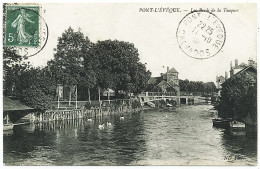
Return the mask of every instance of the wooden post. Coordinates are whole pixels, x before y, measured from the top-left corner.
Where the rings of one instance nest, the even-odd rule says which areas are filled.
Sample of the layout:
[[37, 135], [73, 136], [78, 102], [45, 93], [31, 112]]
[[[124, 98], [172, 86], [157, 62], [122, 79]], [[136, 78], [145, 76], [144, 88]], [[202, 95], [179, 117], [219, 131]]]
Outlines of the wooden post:
[[[58, 110], [60, 106], [59, 104], [59, 91], [58, 91]], [[59, 90], [59, 89], [58, 89]]]
[[90, 103], [90, 89], [88, 87], [88, 99]]
[[43, 113], [41, 111], [40, 116], [40, 121], [43, 121], [43, 114], [42, 116]]
[[6, 124], [9, 124], [9, 116], [7, 112], [6, 119]]
[[60, 85], [58, 85], [58, 110], [60, 107], [60, 102], [59, 104], [60, 94]]
[[[98, 86], [98, 95], [99, 95], [99, 109], [101, 109], [101, 99], [100, 99], [100, 87]], [[99, 110], [99, 111], [101, 111]]]
[[99, 101], [100, 103], [100, 87], [98, 85], [98, 91]]
[[69, 107], [71, 104], [71, 94], [72, 86], [70, 86], [69, 95]]
[[76, 84], [76, 90], [75, 88], [76, 92], [75, 90], [76, 96], [76, 110], [77, 108], [77, 86]]

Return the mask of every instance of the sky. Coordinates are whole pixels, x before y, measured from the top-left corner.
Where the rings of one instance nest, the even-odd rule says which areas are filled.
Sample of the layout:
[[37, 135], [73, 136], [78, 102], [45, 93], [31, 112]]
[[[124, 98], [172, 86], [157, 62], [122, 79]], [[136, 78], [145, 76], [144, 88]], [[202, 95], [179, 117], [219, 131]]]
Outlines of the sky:
[[[46, 45], [41, 52], [36, 55], [29, 58], [29, 61], [35, 66], [45, 66], [48, 60], [53, 59], [53, 50], [57, 45], [57, 40], [65, 30], [71, 26], [75, 31], [80, 28], [84, 35], [89, 37], [90, 41], [95, 42], [99, 40], [108, 40], [106, 39], [125, 41], [133, 43], [139, 52], [141, 62], [146, 63], [147, 69], [151, 71], [153, 76], [158, 76], [162, 73], [166, 72], [166, 67], [175, 68], [179, 73], [179, 78], [206, 82], [211, 81], [215, 81], [217, 75], [224, 75], [226, 71], [230, 71], [230, 62], [238, 59], [239, 64], [242, 62], [247, 63], [249, 58], [256, 60], [257, 50], [257, 9], [255, 4], [230, 4], [226, 3], [218, 4], [210, 3], [210, 4], [168, 3], [149, 3], [134, 3], [128, 4], [112, 3], [108, 4], [102, 3], [97, 4], [93, 3], [85, 3], [81, 4], [73, 3], [65, 4], [42, 4], [42, 16], [48, 25], [49, 31], [49, 37]], [[222, 12], [212, 12], [222, 21], [226, 31], [226, 41], [221, 51], [211, 58], [202, 60], [192, 58], [186, 55], [179, 47], [176, 36], [176, 32], [180, 21], [190, 12], [191, 8], [195, 9], [204, 8], [215, 9], [220, 8]], [[161, 8], [179, 8], [180, 12], [175, 12], [171, 13], [167, 12], [139, 12], [140, 8]], [[224, 7], [225, 8], [234, 10], [237, 12], [223, 12]]]

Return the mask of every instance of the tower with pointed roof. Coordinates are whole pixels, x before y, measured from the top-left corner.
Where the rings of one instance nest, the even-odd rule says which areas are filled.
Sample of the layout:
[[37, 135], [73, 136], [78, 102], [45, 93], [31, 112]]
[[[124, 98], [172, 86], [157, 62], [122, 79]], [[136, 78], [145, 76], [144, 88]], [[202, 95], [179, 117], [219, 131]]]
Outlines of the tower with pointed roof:
[[173, 66], [170, 70], [169, 67], [167, 67], [166, 78], [167, 83], [175, 89], [177, 93], [177, 95], [180, 95], [180, 91], [179, 80], [178, 75], [179, 73]]

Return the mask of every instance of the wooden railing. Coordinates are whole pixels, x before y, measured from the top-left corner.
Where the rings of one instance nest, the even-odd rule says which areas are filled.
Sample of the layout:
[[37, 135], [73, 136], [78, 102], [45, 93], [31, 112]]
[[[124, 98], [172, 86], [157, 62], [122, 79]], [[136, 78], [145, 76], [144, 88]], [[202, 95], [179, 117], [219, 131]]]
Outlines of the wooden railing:
[[88, 102], [93, 107], [103, 107], [116, 104], [124, 104], [122, 103], [128, 104], [132, 100], [128, 99], [116, 99], [114, 100], [105, 100], [97, 101], [99, 100], [87, 101], [52, 101], [51, 104], [52, 109], [76, 109], [74, 108], [78, 109], [84, 107]]

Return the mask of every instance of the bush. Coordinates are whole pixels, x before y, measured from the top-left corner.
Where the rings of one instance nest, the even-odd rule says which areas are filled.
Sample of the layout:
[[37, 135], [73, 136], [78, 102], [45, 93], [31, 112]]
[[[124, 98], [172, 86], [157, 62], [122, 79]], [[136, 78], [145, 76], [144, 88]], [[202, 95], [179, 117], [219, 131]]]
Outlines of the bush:
[[38, 110], [44, 110], [52, 108], [50, 102], [51, 104], [52, 97], [50, 95], [46, 95], [41, 89], [37, 88], [34, 86], [31, 87], [26, 89], [21, 92], [20, 98], [21, 102], [30, 107], [34, 108]]

